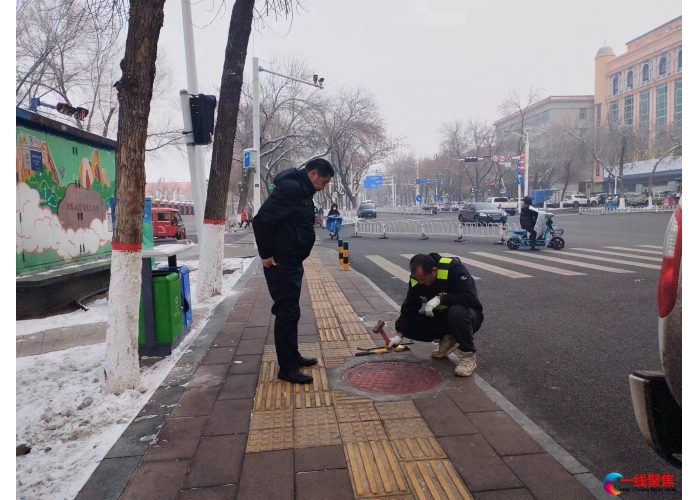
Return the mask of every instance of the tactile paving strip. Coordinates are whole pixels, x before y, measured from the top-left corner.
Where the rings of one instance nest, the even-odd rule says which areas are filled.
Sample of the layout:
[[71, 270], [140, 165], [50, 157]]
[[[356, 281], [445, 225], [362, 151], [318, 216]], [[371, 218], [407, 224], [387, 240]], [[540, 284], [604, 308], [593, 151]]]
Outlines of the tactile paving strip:
[[401, 401], [397, 402], [379, 402], [375, 403], [375, 407], [379, 415], [382, 420], [418, 418], [422, 418], [421, 414], [412, 401]]
[[[318, 420], [316, 424], [306, 424], [294, 428], [294, 448], [300, 448], [335, 445], [341, 444], [341, 436], [334, 416], [332, 420], [326, 420], [322, 419]], [[333, 412], [333, 408], [316, 408], [312, 409], [296, 410], [295, 416], [300, 413], [320, 410]]]
[[314, 427], [327, 426], [331, 424], [337, 424], [335, 409], [332, 407], [322, 407], [320, 408], [313, 408], [297, 410], [294, 414], [294, 427]]
[[348, 443], [362, 441], [366, 441], [387, 439], [387, 435], [381, 421], [377, 420], [372, 421], [350, 422], [344, 422], [339, 424], [341, 435], [344, 443]]
[[332, 368], [339, 366], [344, 363], [346, 358], [352, 355], [351, 351], [349, 347], [340, 347], [336, 348], [331, 348], [323, 349], [323, 355], [325, 367]]
[[250, 430], [246, 449], [246, 453], [250, 453], [294, 448], [294, 429], [291, 427], [256, 430]]
[[301, 355], [305, 357], [315, 357], [318, 361], [318, 366], [323, 367], [322, 354], [320, 344], [317, 342], [311, 342], [307, 343], [299, 343], [298, 348]]
[[428, 460], [430, 461], [404, 462], [401, 465], [416, 497], [422, 500], [448, 500], [456, 499], [469, 500], [473, 499], [457, 474], [449, 460]]
[[284, 410], [262, 411], [256, 412], [252, 412], [251, 418], [250, 431], [257, 430], [280, 428], [293, 426], [293, 409], [286, 409]]
[[427, 438], [411, 438], [392, 439], [391, 442], [400, 461], [434, 460], [435, 459], [446, 459], [447, 457], [438, 442], [433, 437]]
[[341, 327], [346, 336], [346, 338], [351, 335], [357, 335], [362, 334], [367, 335], [368, 333], [367, 329], [359, 322], [354, 322], [350, 323], [342, 323]]
[[332, 391], [333, 399], [335, 405], [350, 404], [369, 402], [372, 402], [372, 400], [368, 398], [351, 395], [344, 393], [340, 391]]
[[346, 323], [358, 323], [359, 321], [357, 314], [356, 315], [354, 311], [350, 313], [345, 312], [337, 313], [337, 315], [338, 319], [341, 324]]
[[294, 408], [297, 409], [310, 408], [329, 407], [333, 406], [333, 400], [331, 392], [305, 392], [294, 394]]
[[388, 495], [403, 495], [410, 494], [409, 487], [399, 463], [388, 440], [352, 443], [344, 445], [345, 452], [355, 496], [357, 498], [384, 497]]
[[366, 341], [374, 342], [374, 339], [367, 333], [351, 334], [347, 334], [347, 332], [345, 332], [345, 337], [348, 342], [353, 341], [363, 341], [368, 340]]
[[277, 361], [276, 348], [274, 345], [265, 345], [264, 350], [262, 361], [264, 362], [267, 361]]
[[349, 314], [357, 316], [354, 310], [351, 305], [347, 304], [343, 304], [341, 305], [333, 305], [333, 309], [336, 313], [341, 314], [339, 313]]
[[259, 382], [264, 383], [272, 383], [278, 381], [277, 375], [279, 371], [279, 367], [276, 361], [263, 361], [261, 365], [260, 373], [259, 378]]
[[321, 342], [325, 342], [344, 341], [345, 337], [341, 328], [330, 328], [328, 329], [322, 329], [318, 330], [318, 332]]
[[390, 439], [399, 439], [405, 436], [409, 436], [417, 438], [421, 437], [422, 438], [435, 437], [425, 421], [421, 418], [411, 418], [409, 419], [387, 420], [383, 421], [389, 435]]
[[312, 367], [305, 367], [300, 370], [313, 377], [313, 382], [310, 384], [293, 384], [292, 388], [293, 394], [300, 394], [310, 392], [329, 391], [327, 376], [324, 368], [316, 366]]
[[364, 403], [346, 404], [336, 407], [336, 412], [337, 418], [340, 423], [360, 421], [364, 421], [379, 420], [379, 416], [376, 411], [373, 403], [366, 402]]
[[292, 384], [288, 382], [277, 382], [273, 383], [258, 383], [255, 400], [254, 411], [260, 411], [282, 409], [287, 409], [292, 407]]
[[326, 307], [327, 308], [323, 308], [316, 310], [314, 310], [314, 316], [317, 318], [335, 318], [336, 314], [332, 308]]
[[339, 328], [340, 325], [337, 319], [334, 317], [332, 318], [316, 318], [317, 327], [320, 331], [322, 329], [335, 328]]

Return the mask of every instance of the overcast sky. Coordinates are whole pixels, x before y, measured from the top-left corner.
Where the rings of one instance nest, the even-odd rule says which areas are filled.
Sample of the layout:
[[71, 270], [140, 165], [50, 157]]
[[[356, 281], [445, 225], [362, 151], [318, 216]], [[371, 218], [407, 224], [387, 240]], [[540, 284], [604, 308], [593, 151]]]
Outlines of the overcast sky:
[[[499, 118], [497, 106], [511, 86], [524, 90], [531, 86], [542, 89], [542, 95], [593, 94], [594, 58], [597, 50], [606, 43], [619, 55], [624, 52], [626, 42], [680, 15], [681, 0], [563, 0], [482, 0], [308, 0], [303, 3], [306, 11], [295, 14], [293, 21], [270, 19], [270, 27], [251, 36], [245, 72], [251, 72], [250, 56], [256, 54], [263, 62], [275, 54], [297, 53], [323, 78], [328, 89], [340, 86], [364, 86], [375, 95], [391, 135], [402, 136], [418, 156], [436, 153], [439, 143], [439, 125], [448, 120], [476, 118], [493, 121]], [[200, 93], [213, 93], [220, 81], [232, 0], [226, 0], [225, 12], [217, 18], [215, 14], [222, 0], [193, 0], [192, 8], [195, 26], [195, 36]], [[180, 0], [170, 0], [165, 3], [165, 21], [160, 40], [174, 69], [176, 89], [187, 88]], [[148, 162], [147, 177], [152, 182], [163, 176], [170, 180], [189, 181], [186, 156], [178, 154], [169, 154]], [[174, 118], [181, 124], [181, 115]]]

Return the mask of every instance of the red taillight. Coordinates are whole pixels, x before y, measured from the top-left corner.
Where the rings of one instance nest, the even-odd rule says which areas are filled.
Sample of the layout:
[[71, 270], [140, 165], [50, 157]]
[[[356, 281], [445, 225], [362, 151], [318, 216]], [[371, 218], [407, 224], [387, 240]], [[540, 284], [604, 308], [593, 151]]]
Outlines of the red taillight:
[[675, 305], [677, 295], [679, 274], [681, 264], [682, 250], [682, 209], [679, 203], [669, 224], [665, 235], [664, 250], [657, 294], [658, 313], [660, 318], [664, 318], [671, 313]]

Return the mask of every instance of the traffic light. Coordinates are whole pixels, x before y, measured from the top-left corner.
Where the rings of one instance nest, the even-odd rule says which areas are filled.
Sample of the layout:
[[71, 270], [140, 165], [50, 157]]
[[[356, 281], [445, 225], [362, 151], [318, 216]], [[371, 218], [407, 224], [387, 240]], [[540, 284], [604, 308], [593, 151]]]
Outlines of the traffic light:
[[194, 143], [197, 145], [207, 145], [211, 143], [213, 132], [214, 134], [214, 117], [217, 101], [215, 96], [200, 94], [190, 96], [190, 106], [193, 129]]
[[463, 161], [468, 162], [478, 162], [479, 157], [465, 157]]
[[86, 118], [89, 112], [87, 109], [80, 107], [75, 108], [65, 103], [57, 103], [56, 109], [59, 113], [74, 117], [82, 122]]

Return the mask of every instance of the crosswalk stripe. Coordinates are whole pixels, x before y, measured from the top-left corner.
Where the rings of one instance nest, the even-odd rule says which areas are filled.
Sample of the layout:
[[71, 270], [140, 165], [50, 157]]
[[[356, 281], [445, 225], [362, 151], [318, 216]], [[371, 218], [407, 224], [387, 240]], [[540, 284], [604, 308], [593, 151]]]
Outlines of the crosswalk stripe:
[[[415, 255], [412, 254], [399, 254], [403, 257], [410, 259]], [[472, 278], [474, 278], [474, 280], [479, 280], [482, 278], [473, 275], [472, 273]]]
[[642, 253], [646, 254], [663, 255], [663, 251], [651, 250], [647, 250], [632, 248], [624, 247], [609, 246], [604, 248], [628, 251]]
[[607, 251], [594, 249], [578, 248], [570, 248], [573, 250], [588, 252], [607, 255], [632, 258], [657, 262], [661, 262], [663, 258], [643, 255], [639, 255]]
[[663, 248], [662, 246], [652, 245], [634, 245], [636, 246], [644, 248], [648, 248], [655, 249], [663, 250]]
[[620, 274], [627, 273], [636, 273], [636, 271], [608, 267], [585, 262], [581, 262], [558, 258], [554, 257], [544, 256], [527, 251], [517, 252], [516, 255], [535, 258], [568, 265], [572, 266], [598, 270], [608, 272]]
[[399, 279], [406, 283], [408, 283], [410, 276], [410, 272], [393, 263], [382, 257], [377, 255], [366, 255], [367, 259], [368, 259]]
[[[624, 260], [596, 256], [585, 254], [581, 254], [568, 251], [564, 254], [569, 257], [575, 257], [584, 258], [620, 264], [658, 270], [662, 267], [658, 265], [636, 262], [632, 262]], [[562, 253], [561, 251], [551, 250], [544, 250], [545, 252], [552, 253]]]
[[510, 270], [503, 268], [484, 263], [460, 256], [448, 253], [444, 253], [440, 255], [448, 257], [458, 257], [464, 264], [468, 264], [471, 266], [479, 268], [498, 274], [512, 278], [531, 278], [532, 276], [515, 271]]
[[470, 252], [471, 254], [516, 264], [520, 266], [532, 268], [561, 275], [569, 276], [586, 275], [584, 273], [537, 264], [529, 262], [524, 262], [520, 260], [499, 255], [495, 255], [484, 252]]

